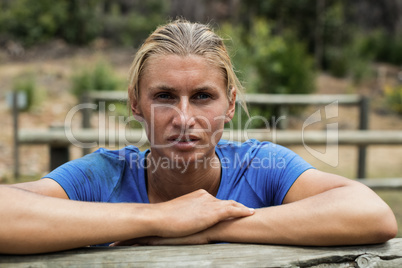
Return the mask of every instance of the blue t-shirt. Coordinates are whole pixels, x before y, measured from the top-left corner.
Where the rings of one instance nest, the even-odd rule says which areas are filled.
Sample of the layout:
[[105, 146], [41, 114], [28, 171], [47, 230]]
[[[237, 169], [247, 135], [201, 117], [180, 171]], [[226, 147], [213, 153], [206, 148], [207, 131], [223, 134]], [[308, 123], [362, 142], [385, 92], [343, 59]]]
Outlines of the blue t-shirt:
[[[221, 140], [216, 147], [216, 153], [221, 163], [221, 181], [216, 198], [224, 200], [234, 200], [252, 208], [257, 208], [280, 205], [288, 191], [295, 181], [303, 172], [313, 167], [299, 156], [287, 148], [268, 142], [260, 142], [256, 140], [249, 140], [243, 143]], [[76, 160], [71, 161], [57, 168], [46, 176], [58, 182], [65, 191], [70, 199], [75, 200], [99, 202], [111, 202], [116, 203], [120, 202], [149, 203], [146, 185], [146, 167], [149, 163], [145, 160], [147, 151], [140, 152], [135, 146], [128, 146], [120, 150], [107, 150], [102, 148], [93, 153]]]

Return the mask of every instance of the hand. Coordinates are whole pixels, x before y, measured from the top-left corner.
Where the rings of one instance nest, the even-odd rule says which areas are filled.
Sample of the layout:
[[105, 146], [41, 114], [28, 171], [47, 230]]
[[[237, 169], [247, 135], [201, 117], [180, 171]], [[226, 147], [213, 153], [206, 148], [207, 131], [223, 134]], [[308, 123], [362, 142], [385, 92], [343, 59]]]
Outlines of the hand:
[[[199, 190], [194, 192], [166, 202], [150, 205], [151, 210], [147, 214], [151, 214], [151, 223], [153, 231], [152, 237], [138, 238], [114, 243], [114, 245], [131, 245], [149, 243], [145, 241], [162, 241], [161, 237], [170, 238], [186, 237], [194, 234], [199, 236], [194, 236], [199, 244], [208, 243], [208, 239], [200, 234], [204, 231], [220, 222], [231, 219], [249, 216], [254, 214], [254, 209], [250, 209], [239, 203], [231, 200], [220, 200], [211, 195], [206, 190]], [[195, 243], [193, 240], [186, 243]]]
[[153, 206], [155, 213], [154, 223], [156, 224], [156, 231], [155, 235], [161, 237], [178, 237], [185, 236], [199, 232], [208, 228], [221, 221], [234, 218], [249, 216], [253, 214], [254, 210], [250, 209], [239, 203], [232, 200], [220, 200], [211, 195], [206, 190], [198, 190], [194, 192], [166, 202], [155, 204]]
[[236, 219], [229, 219], [216, 224], [209, 228], [199, 232], [187, 236], [177, 237], [161, 237], [155, 236], [141, 237], [127, 240], [123, 241], [118, 241], [109, 245], [112, 247], [117, 246], [127, 246], [150, 245], [154, 246], [163, 245], [194, 245], [207, 244], [215, 242], [220, 242], [216, 238], [216, 234], [220, 232], [219, 225], [236, 221], [240, 218]]

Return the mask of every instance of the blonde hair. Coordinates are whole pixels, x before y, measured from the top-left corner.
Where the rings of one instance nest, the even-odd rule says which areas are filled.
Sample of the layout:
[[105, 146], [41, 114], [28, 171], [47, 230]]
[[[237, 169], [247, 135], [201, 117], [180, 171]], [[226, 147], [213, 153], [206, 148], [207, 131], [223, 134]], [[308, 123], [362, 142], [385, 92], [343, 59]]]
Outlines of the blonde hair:
[[231, 91], [232, 87], [236, 91], [236, 95], [247, 114], [248, 112], [243, 96], [243, 88], [235, 73], [229, 56], [227, 50], [221, 37], [216, 34], [206, 25], [198, 23], [192, 23], [185, 20], [177, 20], [168, 24], [158, 27], [145, 41], [137, 52], [130, 68], [129, 77], [129, 84], [128, 95], [130, 104], [139, 98], [139, 82], [146, 66], [147, 61], [151, 56], [172, 54], [182, 56], [195, 55], [202, 56], [214, 65], [221, 69], [226, 83], [227, 96], [230, 102], [232, 96]]

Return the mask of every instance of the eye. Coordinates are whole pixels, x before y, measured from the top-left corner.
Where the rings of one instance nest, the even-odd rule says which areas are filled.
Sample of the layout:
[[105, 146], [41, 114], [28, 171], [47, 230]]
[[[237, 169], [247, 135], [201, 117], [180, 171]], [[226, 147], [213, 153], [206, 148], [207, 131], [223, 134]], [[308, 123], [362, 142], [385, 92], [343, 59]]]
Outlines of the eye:
[[211, 98], [211, 96], [209, 94], [205, 93], [198, 93], [195, 97], [195, 99], [199, 100], [203, 100]]
[[172, 96], [168, 93], [160, 93], [156, 95], [156, 97], [157, 99], [168, 100], [172, 98]]

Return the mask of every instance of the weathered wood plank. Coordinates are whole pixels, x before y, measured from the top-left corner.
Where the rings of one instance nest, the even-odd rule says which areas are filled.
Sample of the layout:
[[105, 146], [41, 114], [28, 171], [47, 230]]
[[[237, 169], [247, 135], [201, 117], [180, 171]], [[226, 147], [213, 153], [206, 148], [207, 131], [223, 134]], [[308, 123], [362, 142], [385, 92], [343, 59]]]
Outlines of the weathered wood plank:
[[[277, 130], [272, 131], [268, 130], [250, 129], [246, 131], [228, 130], [223, 131], [223, 138], [228, 140], [245, 141], [248, 139], [256, 139], [262, 141], [271, 141], [278, 144], [285, 145], [324, 145], [328, 144], [351, 145], [391, 145], [402, 144], [402, 131], [353, 130], [331, 131], [299, 131]], [[50, 130], [20, 129], [18, 136], [20, 144], [69, 144], [75, 140], [83, 143], [100, 142], [118, 144], [125, 141], [129, 144], [140, 142], [145, 142], [147, 138], [144, 131], [135, 129], [126, 131], [122, 130], [117, 133], [112, 131], [102, 131], [98, 129], [94, 129], [60, 130]]]
[[251, 129], [242, 132], [238, 131], [224, 131], [223, 136], [224, 139], [228, 139], [246, 142], [247, 139], [256, 139], [262, 141], [271, 141], [278, 144], [287, 145], [301, 145], [305, 144], [310, 145], [324, 145], [328, 144], [351, 145], [389, 145], [402, 144], [402, 131], [388, 131], [366, 130], [350, 130], [328, 131], [300, 131], [278, 130]]
[[124, 102], [128, 100], [128, 92], [126, 91], [89, 91], [87, 95], [87, 97], [89, 100], [98, 101], [120, 101]]
[[86, 248], [49, 254], [17, 256], [9, 255], [0, 255], [0, 266], [7, 265], [14, 267], [115, 267], [133, 266], [138, 267], [402, 267], [402, 239], [394, 239], [384, 244], [357, 246], [335, 247], [301, 247], [266, 245], [238, 244], [221, 244], [186, 246], [157, 246], [102, 248]]
[[402, 178], [383, 178], [379, 179], [359, 179], [359, 181], [360, 181], [369, 187], [374, 190], [402, 190]]
[[296, 94], [246, 94], [245, 97], [246, 102], [250, 104], [270, 104], [272, 105], [276, 104], [285, 105], [325, 105], [336, 101], [340, 104], [345, 105], [354, 105], [358, 104], [361, 100], [361, 96], [357, 95], [348, 95], [344, 94], [340, 95], [334, 95]]
[[[245, 99], [248, 104], [268, 104], [273, 105], [277, 104], [284, 105], [323, 105], [331, 103], [335, 101], [339, 104], [346, 105], [354, 105], [358, 104], [361, 100], [361, 96], [357, 95], [349, 94], [338, 94], [333, 95], [311, 94], [245, 94]], [[128, 96], [127, 92], [123, 91], [92, 91], [88, 93], [89, 99], [96, 101], [127, 101]]]

